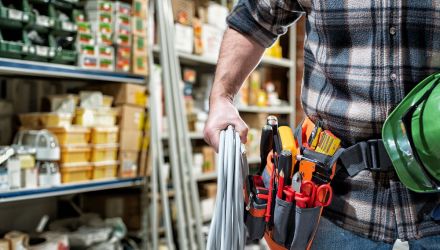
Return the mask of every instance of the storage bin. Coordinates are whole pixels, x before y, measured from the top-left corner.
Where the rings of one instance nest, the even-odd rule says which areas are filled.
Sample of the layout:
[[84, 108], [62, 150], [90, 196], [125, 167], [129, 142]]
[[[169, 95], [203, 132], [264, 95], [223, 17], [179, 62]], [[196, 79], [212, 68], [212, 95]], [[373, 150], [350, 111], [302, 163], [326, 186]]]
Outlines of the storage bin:
[[62, 183], [70, 183], [88, 181], [92, 179], [93, 173], [93, 168], [89, 162], [84, 162], [82, 163], [69, 163], [61, 164], [61, 175]]
[[70, 126], [72, 122], [73, 115], [68, 113], [40, 113], [41, 125], [44, 127], [59, 127]]
[[90, 140], [90, 133], [91, 133], [90, 129], [79, 126], [71, 126], [69, 127], [56, 127], [48, 128], [48, 130], [55, 134], [61, 146], [62, 145], [68, 145], [72, 144], [77, 145], [81, 145], [88, 144]]
[[48, 0], [29, 0], [30, 18], [27, 27], [36, 30], [40, 32], [46, 32], [50, 29], [54, 27], [55, 23], [55, 18], [51, 17], [49, 11], [49, 5], [50, 5]]
[[21, 58], [23, 54], [27, 52], [29, 48], [23, 43], [23, 32], [17, 32], [13, 29], [3, 28], [0, 31], [0, 51], [1, 57], [16, 58]]
[[92, 145], [92, 150], [91, 161], [94, 162], [117, 161], [117, 158], [118, 144], [94, 144], [96, 145]]
[[19, 117], [21, 124], [25, 127], [30, 128], [53, 127], [57, 127], [70, 126], [72, 121], [72, 115], [68, 113], [27, 113], [23, 114], [20, 114]]
[[[77, 32], [77, 26], [75, 22], [73, 11], [73, 6], [75, 5], [75, 1], [71, 1], [67, 0], [63, 1], [58, 0], [56, 1], [51, 1], [51, 4], [49, 6], [49, 15], [55, 19], [55, 24], [52, 33], [59, 35], [72, 34]], [[67, 18], [67, 20], [59, 18], [62, 16]]]
[[103, 179], [114, 178], [117, 176], [117, 172], [118, 162], [116, 161], [109, 161], [107, 162], [100, 162], [92, 163], [93, 169], [93, 178], [94, 180], [99, 179]]
[[60, 162], [63, 163], [72, 163], [85, 162], [89, 162], [90, 160], [91, 153], [91, 149], [89, 145], [66, 145], [61, 147], [61, 157]]
[[96, 144], [113, 144], [118, 142], [118, 137], [119, 127], [114, 126], [116, 127], [96, 127], [92, 128], [91, 141], [91, 143]]
[[19, 28], [23, 27], [30, 19], [29, 12], [29, 8], [27, 0], [0, 0], [0, 25], [4, 27]]
[[78, 108], [76, 109], [74, 122], [76, 125], [80, 125], [88, 127], [97, 126], [104, 126], [108, 127], [113, 126], [116, 124], [117, 111], [115, 109], [103, 107], [104, 108], [92, 109]]
[[55, 48], [51, 46], [50, 40], [50, 36], [43, 32], [39, 32], [35, 30], [23, 30], [23, 41], [25, 45], [29, 47], [28, 51], [23, 53], [25, 59], [39, 61], [47, 61], [55, 56]]

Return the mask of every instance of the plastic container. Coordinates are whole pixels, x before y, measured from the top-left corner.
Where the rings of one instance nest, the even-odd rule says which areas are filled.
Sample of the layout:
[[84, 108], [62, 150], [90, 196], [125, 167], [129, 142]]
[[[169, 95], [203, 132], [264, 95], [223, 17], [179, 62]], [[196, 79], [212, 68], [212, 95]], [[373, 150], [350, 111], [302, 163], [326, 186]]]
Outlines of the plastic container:
[[96, 144], [113, 144], [118, 142], [118, 136], [119, 128], [115, 126], [116, 127], [96, 127], [92, 128], [91, 141], [91, 143]]
[[27, 0], [0, 0], [0, 26], [7, 27], [16, 28], [20, 28], [24, 26], [30, 19], [29, 12], [29, 8]]
[[61, 147], [61, 157], [60, 162], [63, 163], [71, 163], [86, 162], [90, 162], [91, 150], [90, 146], [86, 145], [81, 146], [77, 145], [72, 146], [68, 145]]
[[102, 106], [105, 107], [111, 107], [113, 103], [113, 98], [114, 100], [113, 96], [103, 95], [103, 101]]
[[77, 62], [77, 53], [75, 43], [75, 38], [72, 36], [68, 36], [64, 35], [62, 36], [49, 36], [49, 40], [51, 47], [53, 47], [55, 51], [55, 54], [51, 61], [56, 63], [67, 64], [73, 64]]
[[117, 175], [118, 162], [116, 161], [110, 161], [106, 162], [100, 162], [92, 163], [93, 169], [93, 178], [94, 180], [98, 179], [102, 179], [115, 178]]
[[92, 179], [93, 172], [93, 168], [89, 162], [84, 162], [82, 163], [71, 163], [61, 164], [61, 177], [62, 183], [70, 183], [87, 181]]
[[50, 40], [50, 36], [43, 32], [39, 32], [35, 30], [23, 30], [23, 41], [25, 45], [29, 46], [29, 50], [24, 53], [24, 59], [40, 61], [47, 61], [55, 56], [55, 48], [51, 46]]
[[119, 147], [118, 144], [96, 144], [92, 146], [91, 162], [97, 162], [116, 161], [117, 159], [117, 152]]
[[112, 108], [107, 108], [103, 108], [93, 109], [77, 108], [75, 115], [74, 123], [78, 125], [89, 127], [98, 126], [111, 127], [115, 125], [116, 121], [117, 111]]
[[55, 24], [53, 29], [53, 33], [61, 35], [66, 34], [71, 34], [77, 32], [77, 26], [75, 22], [73, 11], [73, 2], [67, 0], [63, 1], [57, 0], [55, 1], [51, 1], [52, 4], [49, 5], [49, 15], [55, 19]]
[[58, 127], [48, 128], [48, 130], [55, 134], [55, 135], [58, 139], [60, 145], [82, 145], [87, 144], [90, 140], [90, 133], [91, 133], [90, 129], [78, 126], [71, 126], [69, 127]]
[[42, 32], [46, 32], [50, 29], [54, 27], [55, 23], [55, 18], [51, 17], [49, 11], [49, 6], [48, 1], [38, 0], [29, 0], [30, 18], [30, 20], [28, 24], [28, 27], [36, 30]]
[[47, 127], [57, 127], [70, 126], [72, 122], [73, 115], [68, 113], [39, 113], [42, 126]]
[[23, 38], [23, 32], [16, 32], [16, 31], [12, 29], [2, 28], [0, 31], [0, 49], [1, 55], [2, 57], [15, 58], [21, 58], [23, 54], [27, 52], [29, 48], [29, 47], [24, 45]]

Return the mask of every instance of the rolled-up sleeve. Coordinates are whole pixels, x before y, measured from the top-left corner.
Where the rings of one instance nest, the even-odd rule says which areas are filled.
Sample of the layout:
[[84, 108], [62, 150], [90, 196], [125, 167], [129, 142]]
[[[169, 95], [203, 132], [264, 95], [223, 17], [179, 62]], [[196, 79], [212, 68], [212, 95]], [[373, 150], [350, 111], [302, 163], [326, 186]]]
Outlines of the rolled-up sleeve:
[[280, 35], [285, 34], [290, 26], [304, 13], [298, 2], [294, 0], [240, 0], [226, 20], [230, 28], [235, 30], [250, 37], [264, 47], [270, 47]]

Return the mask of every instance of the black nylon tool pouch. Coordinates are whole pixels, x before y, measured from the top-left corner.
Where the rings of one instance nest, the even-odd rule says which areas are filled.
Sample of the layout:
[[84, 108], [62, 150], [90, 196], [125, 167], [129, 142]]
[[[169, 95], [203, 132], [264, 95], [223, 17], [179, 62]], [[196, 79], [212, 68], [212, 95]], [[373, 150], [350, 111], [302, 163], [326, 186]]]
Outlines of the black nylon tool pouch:
[[308, 249], [312, 242], [315, 234], [319, 225], [320, 216], [321, 216], [322, 207], [306, 208], [302, 208], [296, 207], [295, 216], [295, 232], [293, 240], [290, 249], [293, 250], [304, 249]]
[[289, 238], [292, 239], [288, 236], [293, 232], [291, 232], [293, 228], [295, 216], [292, 212], [294, 207], [294, 202], [290, 202], [282, 200], [277, 197], [276, 199], [274, 215], [273, 238], [275, 242], [281, 245], [285, 246], [290, 244]]
[[267, 198], [260, 196], [266, 196], [268, 193], [267, 189], [264, 186], [261, 176], [248, 176], [247, 182], [248, 184], [246, 188], [250, 190], [246, 192], [248, 196], [246, 198], [247, 203], [245, 213], [245, 217], [244, 219], [248, 234], [248, 238], [251, 240], [258, 240], [262, 238], [264, 234], [266, 228], [266, 224], [265, 217], [267, 206]]

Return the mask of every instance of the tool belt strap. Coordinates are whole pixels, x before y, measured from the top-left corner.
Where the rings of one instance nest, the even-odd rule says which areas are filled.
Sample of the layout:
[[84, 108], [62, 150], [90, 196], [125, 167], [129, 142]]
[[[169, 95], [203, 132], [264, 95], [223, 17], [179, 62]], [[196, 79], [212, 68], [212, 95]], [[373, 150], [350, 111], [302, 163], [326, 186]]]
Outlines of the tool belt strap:
[[382, 139], [372, 139], [374, 140], [363, 141], [353, 145], [345, 150], [340, 157], [340, 161], [351, 177], [363, 170], [368, 169], [373, 172], [387, 172], [393, 170], [392, 163], [386, 151]]

